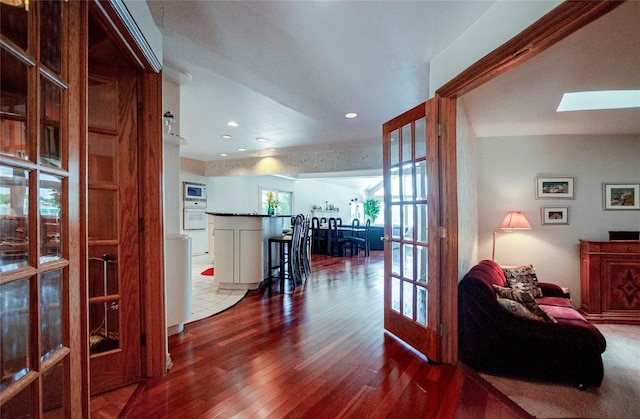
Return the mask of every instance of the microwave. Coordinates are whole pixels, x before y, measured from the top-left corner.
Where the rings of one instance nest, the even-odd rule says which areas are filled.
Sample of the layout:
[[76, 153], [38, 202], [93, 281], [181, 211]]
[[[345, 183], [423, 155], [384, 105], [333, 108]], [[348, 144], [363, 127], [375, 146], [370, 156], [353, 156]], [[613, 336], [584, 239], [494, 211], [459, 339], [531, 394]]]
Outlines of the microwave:
[[206, 185], [202, 184], [185, 182], [184, 185], [184, 200], [202, 200], [206, 201], [207, 198], [206, 193]]

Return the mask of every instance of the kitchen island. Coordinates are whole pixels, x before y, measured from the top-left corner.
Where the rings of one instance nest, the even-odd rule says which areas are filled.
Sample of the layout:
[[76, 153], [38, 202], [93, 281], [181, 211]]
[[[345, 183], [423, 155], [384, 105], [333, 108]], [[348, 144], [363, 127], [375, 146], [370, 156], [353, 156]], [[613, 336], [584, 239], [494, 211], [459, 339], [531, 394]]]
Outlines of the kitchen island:
[[268, 246], [268, 237], [282, 235], [284, 223], [292, 216], [286, 215], [264, 215], [208, 212], [209, 222], [209, 251], [214, 253], [209, 255], [214, 262], [215, 274], [215, 279], [221, 289], [241, 289], [254, 290], [258, 288], [262, 280], [269, 276]]

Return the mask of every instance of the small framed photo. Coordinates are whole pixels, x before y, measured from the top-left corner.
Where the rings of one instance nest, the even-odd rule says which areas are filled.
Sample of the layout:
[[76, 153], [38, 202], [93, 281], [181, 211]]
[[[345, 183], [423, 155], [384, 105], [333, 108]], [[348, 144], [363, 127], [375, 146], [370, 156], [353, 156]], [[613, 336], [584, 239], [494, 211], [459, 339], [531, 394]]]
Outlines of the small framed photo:
[[536, 198], [541, 199], [574, 199], [574, 177], [536, 177]]
[[640, 210], [640, 184], [638, 183], [615, 184], [611, 183], [605, 183], [603, 186], [604, 208], [606, 210]]
[[542, 207], [542, 225], [553, 224], [569, 224], [568, 219], [568, 207]]

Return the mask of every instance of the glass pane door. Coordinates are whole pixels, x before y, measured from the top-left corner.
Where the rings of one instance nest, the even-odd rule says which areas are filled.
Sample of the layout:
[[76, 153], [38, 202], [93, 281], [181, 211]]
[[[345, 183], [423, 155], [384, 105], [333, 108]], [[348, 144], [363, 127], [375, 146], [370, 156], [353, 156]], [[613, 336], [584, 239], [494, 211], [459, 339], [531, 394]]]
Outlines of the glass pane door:
[[[427, 167], [437, 164], [437, 152], [427, 147], [426, 122], [428, 117], [425, 103], [394, 119], [383, 125], [384, 143], [385, 227], [387, 244], [385, 251], [385, 329], [409, 344], [433, 360], [439, 360], [439, 341], [437, 337], [438, 310], [436, 297], [429, 294], [432, 289], [429, 266], [429, 229], [431, 224], [437, 225], [437, 221], [430, 218], [428, 204], [435, 191], [428, 191]], [[437, 275], [433, 282], [437, 283]]]
[[79, 289], [77, 280], [70, 279], [70, 260], [76, 260], [78, 250], [69, 247], [69, 197], [78, 187], [69, 185], [70, 174], [78, 171], [77, 162], [69, 163], [68, 152], [70, 116], [65, 107], [69, 102], [69, 78], [61, 57], [72, 40], [62, 33], [69, 30], [69, 2], [44, 0], [36, 2], [1, 2], [0, 7], [0, 106], [0, 369], [0, 417], [70, 417], [74, 407], [71, 402], [72, 392], [77, 397], [81, 393], [70, 386], [70, 358], [80, 358], [79, 349], [72, 336], [71, 324], [79, 324], [80, 310], [72, 309], [78, 305], [78, 296], [69, 289]]

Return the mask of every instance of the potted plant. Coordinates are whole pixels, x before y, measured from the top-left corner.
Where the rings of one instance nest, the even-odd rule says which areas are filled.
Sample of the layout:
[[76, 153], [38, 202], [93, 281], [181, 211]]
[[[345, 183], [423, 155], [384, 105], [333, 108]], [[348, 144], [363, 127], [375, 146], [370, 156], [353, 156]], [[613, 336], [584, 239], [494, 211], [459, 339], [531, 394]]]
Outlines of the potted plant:
[[365, 200], [364, 205], [364, 214], [370, 219], [373, 224], [380, 212], [380, 201], [374, 198], [370, 198]]
[[269, 191], [267, 195], [267, 206], [268, 214], [270, 215], [274, 215], [275, 211], [279, 204], [278, 200], [274, 199], [274, 195], [273, 192]]

